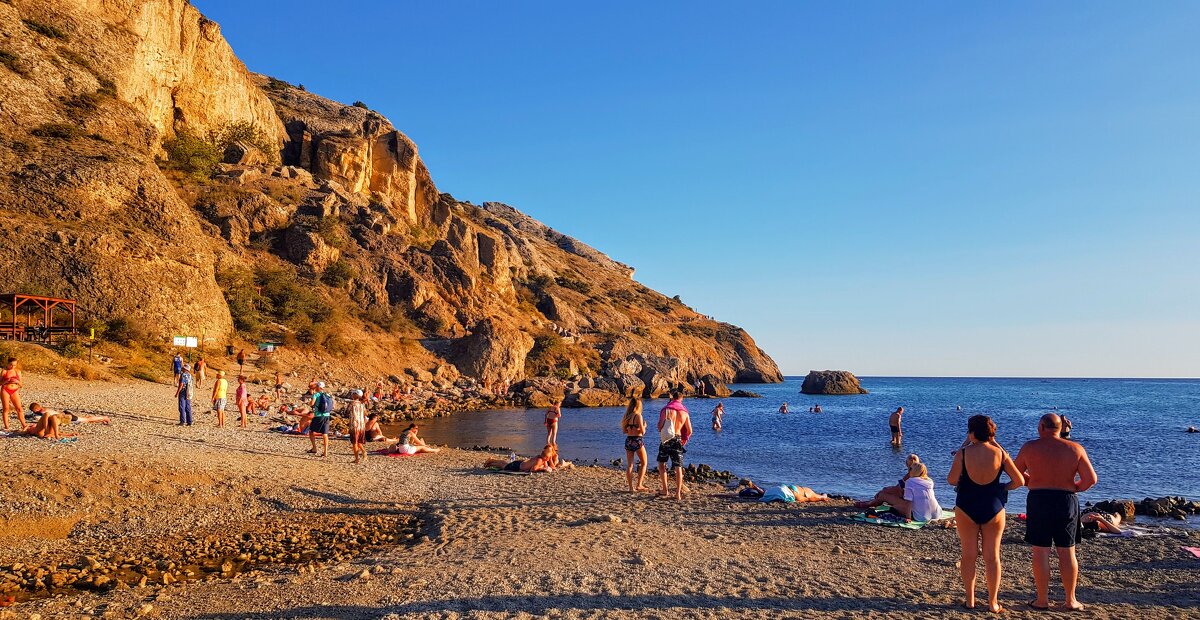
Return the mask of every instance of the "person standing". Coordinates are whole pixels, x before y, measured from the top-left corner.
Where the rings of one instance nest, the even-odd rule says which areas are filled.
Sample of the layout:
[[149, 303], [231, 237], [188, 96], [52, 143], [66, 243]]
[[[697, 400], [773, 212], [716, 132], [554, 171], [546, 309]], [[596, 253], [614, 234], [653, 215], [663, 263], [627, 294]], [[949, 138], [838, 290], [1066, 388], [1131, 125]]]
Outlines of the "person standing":
[[317, 454], [316, 443], [316, 436], [321, 435], [323, 444], [322, 457], [328, 456], [328, 436], [330, 417], [333, 410], [333, 398], [325, 390], [325, 382], [316, 382], [316, 391], [313, 395], [311, 403], [313, 418], [309, 426], [309, 432], [311, 447], [308, 453]]
[[722, 420], [724, 413], [724, 409], [723, 402], [719, 402], [712, 412], [712, 427], [713, 431], [718, 431], [722, 430]]
[[193, 423], [191, 399], [193, 395], [193, 378], [186, 366], [181, 366], [180, 373], [177, 378], [177, 386], [176, 395], [179, 413], [179, 426], [186, 425], [190, 427]]
[[904, 408], [901, 406], [889, 416], [889, 424], [891, 435], [891, 442], [892, 446], [897, 447], [901, 446], [903, 433], [901, 425], [904, 412]]
[[180, 376], [183, 368], [183, 360], [181, 355], [176, 351], [172, 361], [173, 369], [173, 384], [178, 385]]
[[251, 406], [251, 402], [245, 376], [240, 374], [238, 377], [238, 385], [235, 392], [235, 400], [239, 413], [240, 419], [239, 428], [247, 428], [247, 414], [248, 410]]
[[17, 431], [23, 431], [26, 427], [26, 422], [22, 408], [19, 391], [22, 385], [22, 376], [16, 357], [9, 357], [6, 362], [4, 369], [0, 373], [0, 409], [2, 409], [4, 430], [9, 430], [8, 418], [10, 409], [14, 410], [18, 424]]
[[683, 471], [683, 456], [686, 451], [685, 447], [693, 431], [688, 411], [681, 401], [682, 395], [679, 391], [671, 394], [671, 400], [660, 412], [657, 428], [660, 434], [660, 444], [656, 458], [661, 485], [661, 496], [670, 497], [667, 475], [666, 462], [671, 461], [675, 475], [677, 488], [674, 498], [681, 501], [684, 490]]
[[354, 458], [354, 463], [360, 463], [360, 457], [366, 459], [365, 443], [366, 431], [366, 404], [363, 390], [355, 390], [352, 394], [352, 399], [349, 409], [349, 432]]
[[1050, 554], [1052, 545], [1056, 548], [1064, 594], [1064, 609], [1072, 611], [1082, 610], [1084, 606], [1077, 601], [1076, 591], [1079, 569], [1074, 545], [1080, 540], [1080, 509], [1077, 493], [1085, 491], [1097, 483], [1097, 475], [1084, 448], [1077, 443], [1061, 437], [1062, 421], [1058, 415], [1049, 412], [1039, 419], [1038, 438], [1023, 445], [1016, 458], [1016, 466], [1026, 476], [1029, 489], [1027, 501], [1027, 529], [1025, 539], [1032, 547], [1032, 568], [1037, 598], [1028, 604], [1035, 609], [1049, 609]]
[[224, 371], [218, 371], [215, 380], [211, 397], [213, 409], [217, 416], [217, 427], [224, 427], [225, 423], [225, 415], [227, 391], [227, 381], [224, 377]]
[[[642, 400], [631, 397], [628, 402], [626, 410], [621, 423], [622, 430], [625, 435], [626, 467], [627, 486], [631, 492], [648, 491], [644, 484], [648, 466], [644, 438], [646, 426], [642, 413]], [[638, 466], [637, 481], [635, 486], [634, 480], [635, 458]]]
[[[995, 440], [996, 425], [988, 416], [974, 415], [968, 421], [968, 444], [956, 452], [946, 481], [957, 487], [955, 509], [957, 530], [961, 544], [960, 573], [966, 592], [964, 606], [972, 609], [975, 603], [976, 565], [981, 547], [984, 561], [989, 610], [995, 614], [1003, 611], [998, 601], [1002, 570], [1000, 558], [1001, 538], [1006, 525], [1005, 507], [1009, 491], [1025, 484], [1023, 476], [1008, 454]], [[1000, 480], [1002, 472], [1009, 474], [1010, 482], [1002, 484]]]
[[547, 445], [556, 445], [557, 435], [559, 422], [562, 415], [561, 407], [562, 401], [557, 399], [546, 412], [545, 420], [545, 424], [547, 431]]
[[195, 371], [195, 377], [197, 381], [197, 387], [202, 387], [206, 377], [207, 364], [201, 356], [195, 363], [194, 367]]

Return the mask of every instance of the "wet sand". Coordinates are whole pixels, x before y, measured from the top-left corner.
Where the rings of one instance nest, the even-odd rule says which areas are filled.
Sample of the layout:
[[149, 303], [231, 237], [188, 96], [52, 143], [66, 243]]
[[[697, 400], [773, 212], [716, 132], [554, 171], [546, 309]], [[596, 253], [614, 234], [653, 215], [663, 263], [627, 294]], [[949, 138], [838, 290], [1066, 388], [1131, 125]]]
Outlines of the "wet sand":
[[[357, 542], [291, 562], [266, 561], [243, 572], [162, 586], [157, 578], [126, 589], [77, 590], [0, 609], [0, 617], [137, 617], [192, 618], [608, 617], [712, 618], [723, 617], [968, 617], [985, 612], [959, 610], [958, 541], [953, 530], [909, 531], [853, 524], [848, 503], [793, 505], [743, 503], [715, 496], [723, 489], [697, 485], [682, 503], [623, 492], [623, 474], [601, 467], [523, 477], [481, 473], [482, 453], [454, 450], [408, 458], [370, 457], [365, 464], [352, 465], [348, 441], [333, 441], [327, 459], [306, 454], [308, 439], [264, 432], [269, 423], [255, 419], [250, 430], [213, 428], [213, 415], [197, 400], [197, 426], [177, 428], [171, 387], [140, 382], [91, 384], [28, 376], [24, 397], [60, 408], [110, 412], [114, 424], [66, 426], [79, 439], [66, 445], [31, 439], [0, 439], [6, 482], [0, 491], [0, 583], [15, 574], [13, 566], [80, 566], [85, 557], [137, 567], [212, 550], [243, 550], [245, 539], [330, 545], [324, 534]], [[1178, 550], [1181, 545], [1200, 546], [1200, 532], [1184, 531], [1172, 537], [1085, 541], [1079, 552], [1084, 571], [1078, 596], [1090, 607], [1083, 617], [1111, 618], [1200, 616], [1200, 561]], [[1003, 602], [1015, 617], [1047, 616], [1022, 607], [1033, 595], [1022, 525], [1013, 523], [1005, 534]], [[382, 531], [396, 540], [357, 545], [358, 536]]]

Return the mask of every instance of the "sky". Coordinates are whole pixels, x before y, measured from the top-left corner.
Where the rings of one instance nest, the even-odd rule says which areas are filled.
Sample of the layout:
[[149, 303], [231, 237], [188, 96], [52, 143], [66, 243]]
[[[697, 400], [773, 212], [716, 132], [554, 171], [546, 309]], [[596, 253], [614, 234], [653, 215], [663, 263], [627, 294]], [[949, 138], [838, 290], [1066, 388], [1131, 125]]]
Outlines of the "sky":
[[385, 0], [259, 2], [192, 0], [222, 31], [246, 66], [342, 102], [364, 101], [415, 140], [439, 188], [461, 200], [505, 202], [637, 269], [637, 280], [708, 314], [744, 327], [789, 375], [829, 367], [863, 375], [958, 376], [1200, 377], [1200, 3], [1030, 2], [658, 2], [444, 1], [423, 4]]

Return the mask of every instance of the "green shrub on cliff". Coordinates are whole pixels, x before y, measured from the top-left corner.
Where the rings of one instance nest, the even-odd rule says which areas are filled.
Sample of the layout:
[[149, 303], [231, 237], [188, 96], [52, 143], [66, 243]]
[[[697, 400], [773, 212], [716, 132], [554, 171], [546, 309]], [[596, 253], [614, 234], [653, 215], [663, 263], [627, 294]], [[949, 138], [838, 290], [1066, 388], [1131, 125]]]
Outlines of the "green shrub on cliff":
[[177, 132], [175, 137], [164, 142], [163, 146], [167, 153], [169, 161], [178, 169], [188, 174], [202, 178], [208, 177], [216, 170], [217, 164], [221, 162], [223, 150], [219, 150], [215, 144], [205, 138], [184, 130]]

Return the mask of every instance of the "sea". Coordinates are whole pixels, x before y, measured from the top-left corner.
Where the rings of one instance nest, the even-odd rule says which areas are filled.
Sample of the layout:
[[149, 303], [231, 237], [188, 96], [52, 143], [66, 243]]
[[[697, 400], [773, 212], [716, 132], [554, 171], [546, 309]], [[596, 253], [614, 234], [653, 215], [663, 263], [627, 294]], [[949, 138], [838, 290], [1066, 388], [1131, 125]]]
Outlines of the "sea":
[[[1200, 501], [1200, 434], [1185, 433], [1188, 426], [1200, 426], [1200, 379], [1095, 379], [859, 377], [869, 394], [846, 396], [812, 396], [799, 393], [803, 377], [787, 377], [783, 383], [731, 385], [760, 394], [761, 398], [690, 399], [683, 401], [692, 414], [695, 433], [687, 447], [686, 461], [732, 472], [759, 484], [786, 483], [811, 487], [819, 492], [865, 498], [902, 477], [906, 455], [916, 452], [929, 467], [940, 502], [951, 507], [955, 490], [945, 481], [954, 452], [966, 437], [966, 420], [977, 412], [990, 416], [998, 426], [997, 441], [1015, 457], [1023, 442], [1036, 438], [1038, 418], [1049, 411], [1065, 415], [1073, 422], [1072, 437], [1087, 449], [1100, 481], [1080, 498], [1084, 501], [1174, 496]], [[488, 446], [508, 448], [524, 455], [536, 454], [545, 442], [544, 410], [509, 409], [466, 413], [421, 422], [421, 435], [429, 442], [457, 447]], [[625, 456], [619, 424], [624, 408], [564, 409], [558, 440], [562, 455], [578, 462], [606, 465]], [[644, 402], [649, 432], [647, 446], [652, 468], [657, 444], [653, 426], [665, 399]], [[892, 448], [887, 418], [899, 406], [905, 407], [903, 446]], [[721, 432], [711, 429], [711, 411], [718, 402], [724, 402], [726, 412]], [[1010, 494], [1009, 511], [1024, 511], [1025, 489]], [[778, 413], [785, 401], [792, 413]], [[821, 414], [808, 411], [819, 403]]]

